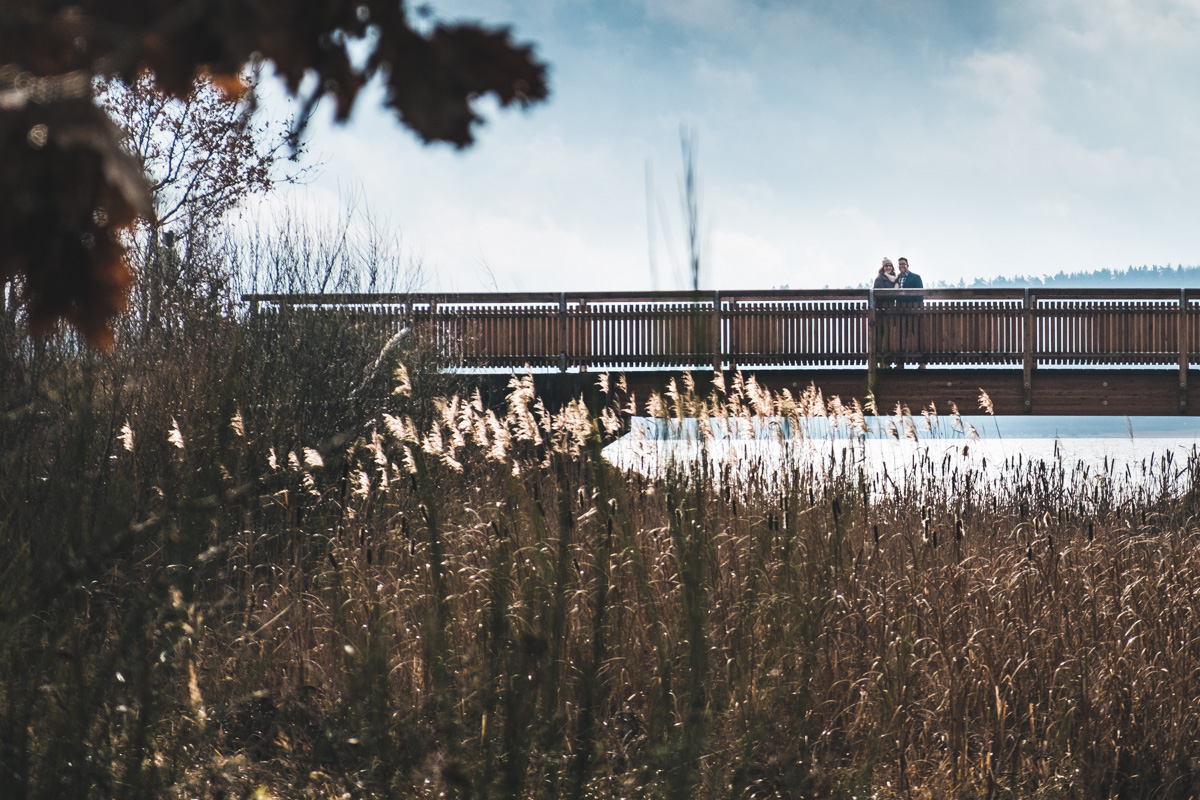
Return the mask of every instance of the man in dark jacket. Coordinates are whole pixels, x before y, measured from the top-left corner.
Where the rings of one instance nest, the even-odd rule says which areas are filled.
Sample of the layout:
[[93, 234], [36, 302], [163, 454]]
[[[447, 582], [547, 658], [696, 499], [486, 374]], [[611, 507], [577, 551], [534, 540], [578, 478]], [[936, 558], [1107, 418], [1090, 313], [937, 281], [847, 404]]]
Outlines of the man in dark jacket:
[[[899, 272], [896, 284], [896, 288], [906, 289], [923, 288], [923, 283], [921, 277], [917, 274], [910, 271], [907, 258], [901, 256], [897, 263]], [[900, 302], [919, 304], [923, 303], [923, 297], [918, 296], [916, 297], [907, 297], [900, 299]]]
[[[901, 328], [900, 337], [902, 350], [919, 353], [919, 369], [925, 369], [925, 361], [921, 327], [919, 319], [913, 317], [899, 320]], [[902, 257], [897, 260], [898, 274], [895, 288], [912, 289], [923, 288], [923, 282], [919, 275], [910, 271], [907, 258]], [[897, 298], [897, 304], [911, 309], [923, 304], [923, 296]], [[903, 369], [903, 362], [898, 366]]]

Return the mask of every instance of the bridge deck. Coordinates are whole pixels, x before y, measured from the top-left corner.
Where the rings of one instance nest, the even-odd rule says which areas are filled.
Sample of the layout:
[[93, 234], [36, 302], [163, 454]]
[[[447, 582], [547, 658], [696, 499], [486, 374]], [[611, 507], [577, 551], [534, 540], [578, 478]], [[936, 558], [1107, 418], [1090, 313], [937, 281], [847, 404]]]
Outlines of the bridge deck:
[[[912, 377], [899, 372], [899, 365], [953, 368], [956, 373], [1003, 376], [1005, 385], [1016, 378], [1020, 394], [1010, 413], [1046, 412], [1047, 407], [1079, 408], [1078, 413], [1147, 413], [1146, 398], [1152, 396], [1155, 413], [1188, 413], [1188, 366], [1200, 356], [1200, 289], [965, 289], [863, 290], [375, 295], [245, 295], [255, 313], [336, 314], [396, 327], [408, 324], [450, 364], [465, 369], [652, 372], [669, 368], [696, 370], [770, 370], [775, 381], [790, 381], [821, 375], [826, 383], [859, 387], [848, 395], [888, 397], [888, 387], [934, 385], [935, 371]], [[1129, 398], [1090, 412], [1083, 409], [1097, 384], [1131, 383], [1124, 392]]]

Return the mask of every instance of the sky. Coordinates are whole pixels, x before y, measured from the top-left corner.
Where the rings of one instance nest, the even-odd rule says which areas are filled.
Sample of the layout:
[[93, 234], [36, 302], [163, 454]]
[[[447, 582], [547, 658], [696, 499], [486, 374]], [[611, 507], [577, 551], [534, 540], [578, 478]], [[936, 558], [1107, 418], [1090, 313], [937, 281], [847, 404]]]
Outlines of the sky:
[[701, 288], [728, 290], [854, 286], [871, 281], [882, 257], [906, 256], [926, 283], [1019, 274], [1038, 275], [1140, 265], [1199, 264], [1200, 116], [1200, 0], [841, 0], [834, 2], [731, 0], [432, 0], [436, 19], [508, 26], [550, 66], [551, 99], [524, 112], [480, 104], [487, 121], [474, 147], [423, 146], [368, 91], [347, 126], [332, 125], [327, 109], [317, 115], [308, 134], [308, 157], [322, 166], [304, 186], [281, 190], [267, 203], [302, 205], [332, 215], [353, 198], [400, 235], [409, 254], [423, 265], [428, 291], [592, 291], [690, 288], [683, 219], [681, 131], [694, 136], [702, 239]]

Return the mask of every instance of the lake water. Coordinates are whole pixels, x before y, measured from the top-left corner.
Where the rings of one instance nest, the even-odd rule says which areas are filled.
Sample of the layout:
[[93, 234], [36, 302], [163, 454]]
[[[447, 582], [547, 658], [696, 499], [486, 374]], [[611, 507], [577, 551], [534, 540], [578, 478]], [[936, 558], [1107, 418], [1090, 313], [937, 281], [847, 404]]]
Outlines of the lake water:
[[785, 474], [789, 468], [863, 471], [876, 487], [894, 486], [917, 479], [937, 481], [938, 476], [957, 480], [970, 472], [975, 485], [1012, 485], [1015, 475], [1054, 474], [1062, 484], [1080, 490], [1101, 485], [1115, 495], [1151, 490], [1178, 493], [1195, 479], [1200, 458], [1200, 417], [962, 417], [959, 422], [945, 417], [934, 420], [919, 416], [912, 418], [866, 417], [870, 432], [853, 432], [820, 418], [806, 422], [799, 432], [777, 419], [756, 418], [753, 422], [711, 420], [704, 434], [696, 419], [678, 423], [645, 418], [634, 419], [630, 433], [605, 449], [605, 456], [619, 467], [657, 476], [670, 464], [695, 464], [703, 455], [713, 468], [744, 474]]

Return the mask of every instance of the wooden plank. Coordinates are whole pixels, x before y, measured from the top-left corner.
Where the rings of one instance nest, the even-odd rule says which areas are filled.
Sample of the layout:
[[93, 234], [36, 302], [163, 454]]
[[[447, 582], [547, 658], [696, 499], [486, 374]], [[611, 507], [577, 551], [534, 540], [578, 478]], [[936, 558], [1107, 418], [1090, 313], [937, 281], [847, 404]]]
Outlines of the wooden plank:
[[1176, 346], [1178, 353], [1178, 414], [1188, 414], [1188, 380], [1190, 343], [1189, 339], [1188, 320], [1189, 305], [1186, 290], [1181, 289], [1179, 293], [1179, 307], [1177, 313], [1177, 339]]
[[1032, 374], [1035, 364], [1035, 305], [1036, 299], [1027, 288], [1024, 297], [1025, 330], [1023, 374], [1023, 413], [1032, 413], [1033, 409]]
[[730, 318], [730, 344], [729, 363], [731, 372], [736, 372], [741, 359], [743, 335], [742, 331], [743, 325], [743, 317], [738, 298], [734, 297], [729, 300], [730, 306], [729, 312]]
[[877, 387], [880, 353], [876, 329], [877, 321], [876, 298], [874, 288], [868, 296], [866, 327], [867, 373], [867, 394], [875, 395]]

